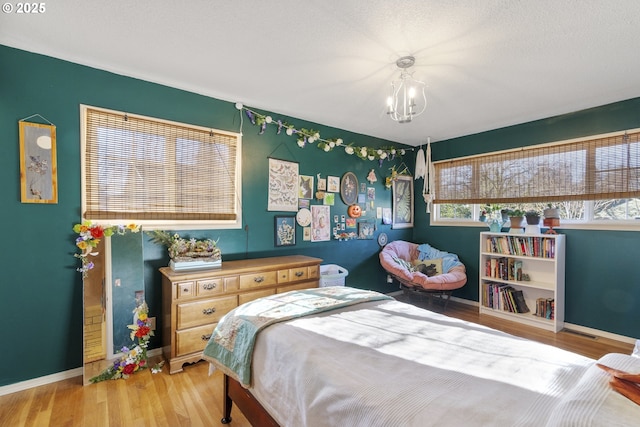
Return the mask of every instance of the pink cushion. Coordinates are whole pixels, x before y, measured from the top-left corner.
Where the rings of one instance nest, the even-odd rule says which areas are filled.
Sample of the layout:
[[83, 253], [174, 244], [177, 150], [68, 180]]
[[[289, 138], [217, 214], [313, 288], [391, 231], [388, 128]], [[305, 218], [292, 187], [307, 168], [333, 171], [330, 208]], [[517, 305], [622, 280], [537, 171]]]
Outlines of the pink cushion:
[[394, 256], [410, 263], [418, 258], [419, 253], [417, 249], [419, 245], [414, 243], [399, 240], [388, 243], [379, 254], [380, 262], [383, 268], [390, 273], [414, 285], [429, 290], [450, 290], [457, 289], [465, 285], [467, 280], [465, 267], [461, 265], [454, 266], [448, 271], [443, 274], [431, 277], [419, 272], [411, 272], [399, 264], [394, 260]]

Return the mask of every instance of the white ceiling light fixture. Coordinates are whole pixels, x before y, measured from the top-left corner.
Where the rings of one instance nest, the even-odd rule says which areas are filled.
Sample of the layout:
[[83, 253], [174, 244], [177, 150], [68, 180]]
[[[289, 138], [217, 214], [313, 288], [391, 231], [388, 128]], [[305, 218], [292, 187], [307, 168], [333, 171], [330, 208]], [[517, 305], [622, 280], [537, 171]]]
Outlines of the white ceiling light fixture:
[[426, 85], [424, 82], [414, 79], [409, 69], [415, 64], [415, 58], [412, 56], [405, 56], [400, 58], [396, 61], [396, 65], [401, 71], [399, 80], [394, 80], [391, 84], [391, 94], [387, 99], [387, 113], [391, 119], [399, 123], [407, 123], [411, 122], [413, 118], [423, 113], [426, 108], [426, 96], [425, 91]]

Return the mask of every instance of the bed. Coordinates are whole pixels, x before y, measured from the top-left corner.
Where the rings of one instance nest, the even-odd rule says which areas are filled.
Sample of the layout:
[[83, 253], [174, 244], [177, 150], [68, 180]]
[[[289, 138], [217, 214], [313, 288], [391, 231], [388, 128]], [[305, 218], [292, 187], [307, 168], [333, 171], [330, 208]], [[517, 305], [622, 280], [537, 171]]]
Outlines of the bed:
[[[233, 402], [253, 425], [268, 426], [477, 426], [583, 426], [638, 425], [640, 406], [610, 388], [611, 375], [598, 367], [597, 363], [627, 372], [640, 373], [640, 358], [621, 354], [608, 354], [598, 361], [400, 302], [378, 293], [346, 287], [335, 287], [290, 292], [269, 297], [242, 305], [225, 316], [218, 325], [204, 352], [204, 358], [224, 373], [225, 394], [223, 423], [230, 422]], [[245, 323], [252, 324], [253, 339], [248, 353], [237, 344], [251, 335], [240, 326]], [[249, 367], [238, 374], [228, 355], [249, 361]], [[328, 302], [338, 300], [332, 307]]]

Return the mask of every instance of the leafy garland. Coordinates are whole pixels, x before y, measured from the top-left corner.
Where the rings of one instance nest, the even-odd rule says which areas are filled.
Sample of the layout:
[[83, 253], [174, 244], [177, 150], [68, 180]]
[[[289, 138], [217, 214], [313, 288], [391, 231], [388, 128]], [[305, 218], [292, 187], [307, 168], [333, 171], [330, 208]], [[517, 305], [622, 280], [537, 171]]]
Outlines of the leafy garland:
[[317, 142], [316, 147], [327, 153], [338, 147], [343, 147], [345, 152], [349, 155], [354, 154], [363, 160], [378, 160], [381, 166], [384, 160], [394, 160], [396, 155], [404, 156], [407, 151], [403, 148], [397, 148], [394, 146], [388, 146], [377, 148], [362, 146], [357, 146], [353, 143], [345, 144], [341, 138], [323, 139], [318, 130], [302, 128], [298, 129], [294, 125], [281, 120], [274, 120], [271, 116], [262, 114], [245, 107], [240, 103], [235, 103], [236, 109], [244, 112], [252, 124], [260, 128], [259, 133], [261, 136], [266, 130], [267, 125], [272, 125], [277, 126], [277, 134], [281, 134], [283, 129], [288, 136], [296, 136], [298, 147], [303, 148], [310, 144]]

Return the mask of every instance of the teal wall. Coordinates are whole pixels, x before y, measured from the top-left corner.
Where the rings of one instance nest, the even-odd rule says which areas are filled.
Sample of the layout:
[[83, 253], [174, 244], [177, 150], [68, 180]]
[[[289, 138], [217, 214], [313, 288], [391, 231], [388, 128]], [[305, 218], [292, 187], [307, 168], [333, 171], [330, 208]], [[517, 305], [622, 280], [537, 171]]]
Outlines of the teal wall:
[[[0, 386], [80, 367], [82, 362], [82, 282], [76, 258], [72, 226], [80, 219], [80, 143], [79, 104], [86, 104], [225, 130], [239, 131], [239, 115], [231, 103], [6, 47], [0, 45], [0, 140], [4, 154], [0, 159], [2, 218], [6, 221], [1, 252], [4, 263], [0, 302], [0, 340], [3, 344], [0, 371]], [[340, 150], [324, 153], [314, 147], [299, 149], [293, 139], [270, 129], [263, 135], [245, 120], [243, 132], [243, 229], [192, 231], [184, 234], [218, 239], [225, 260], [299, 253], [322, 258], [325, 263], [339, 264], [349, 270], [347, 285], [389, 292], [397, 289], [385, 283], [385, 275], [378, 262], [378, 247], [375, 240], [310, 243], [298, 238], [296, 247], [275, 248], [273, 244], [273, 212], [266, 211], [268, 156], [299, 162], [301, 175], [339, 175], [352, 170], [362, 182], [371, 168], [377, 171], [376, 206], [391, 206], [390, 193], [382, 184], [391, 164], [363, 161]], [[566, 322], [633, 337], [640, 337], [640, 274], [633, 266], [640, 233], [564, 230], [567, 235], [567, 293]], [[544, 120], [432, 144], [434, 161], [449, 158], [636, 127], [640, 127], [640, 98]], [[59, 196], [58, 205], [20, 204], [18, 120], [38, 113], [56, 125]], [[381, 224], [378, 231], [388, 232], [390, 240], [401, 239], [431, 243], [440, 249], [457, 253], [467, 266], [469, 283], [454, 294], [461, 298], [478, 301], [478, 228], [430, 227], [421, 194], [422, 180], [416, 183], [416, 228], [393, 230]], [[168, 264], [166, 250], [143, 237], [144, 289], [151, 316], [159, 316], [161, 295], [158, 268]], [[357, 145], [380, 146], [394, 143], [270, 113], [300, 127], [318, 129], [325, 138], [340, 137]], [[337, 198], [331, 214], [346, 215], [346, 206]], [[413, 171], [413, 151], [404, 160]], [[160, 337], [155, 336], [151, 346], [159, 347]], [[139, 262], [132, 262], [131, 269], [139, 269]], [[120, 254], [119, 258], [125, 265], [128, 258]], [[162, 325], [158, 317], [158, 333]]]
[[[79, 105], [85, 104], [230, 131], [239, 131], [239, 112], [231, 103], [11, 48], [0, 46], [0, 138], [4, 155], [0, 157], [0, 197], [5, 225], [2, 249], [3, 270], [0, 303], [0, 341], [3, 345], [0, 367], [0, 386], [80, 367], [82, 363], [82, 282], [75, 254], [73, 226], [80, 218], [80, 138]], [[293, 138], [269, 128], [264, 135], [258, 135], [258, 129], [245, 120], [243, 132], [243, 228], [238, 230], [191, 231], [183, 233], [197, 238], [210, 237], [218, 239], [225, 260], [294, 254], [303, 254], [322, 258], [325, 263], [339, 264], [349, 270], [347, 285], [389, 292], [397, 289], [385, 283], [385, 276], [378, 262], [378, 246], [375, 240], [303, 242], [300, 227], [296, 246], [275, 248], [273, 234], [274, 212], [267, 212], [267, 172], [269, 156], [298, 162], [301, 175], [341, 176], [351, 170], [363, 183], [371, 167], [376, 170], [378, 181], [375, 185], [377, 206], [391, 207], [390, 191], [384, 189], [383, 182], [392, 164], [400, 164], [400, 158], [382, 165], [345, 154], [340, 148], [327, 154], [313, 146], [300, 150]], [[55, 204], [20, 204], [18, 121], [38, 113], [56, 125], [59, 202]], [[168, 264], [166, 249], [152, 243], [143, 236], [144, 265], [142, 271], [145, 292], [151, 316], [158, 316], [158, 334], [151, 343], [152, 348], [159, 347], [161, 324], [159, 312], [161, 306], [160, 279], [157, 269]], [[359, 146], [379, 147], [399, 144], [270, 113], [299, 127], [317, 129], [324, 138], [340, 137]], [[412, 229], [390, 230], [390, 226], [380, 225], [378, 231], [386, 231], [392, 239], [411, 239]], [[346, 205], [337, 197], [331, 214], [346, 215]], [[119, 252], [117, 257], [119, 266], [134, 258]], [[130, 313], [135, 304], [133, 294], [121, 296], [132, 305], [124, 311]], [[403, 160], [412, 168], [413, 152]], [[130, 270], [140, 269], [139, 263], [132, 261]]]
[[[640, 270], [636, 264], [638, 250], [640, 246], [640, 231], [622, 231], [564, 230], [560, 227], [559, 232], [566, 234], [566, 291], [565, 322], [631, 337], [640, 338]], [[640, 127], [640, 98], [629, 100], [573, 113], [431, 144], [434, 161], [500, 150]], [[428, 227], [429, 215], [425, 213], [425, 205], [421, 198], [416, 198], [416, 226], [413, 239], [418, 242], [428, 242], [441, 249], [457, 253], [466, 265], [469, 280], [466, 286], [453, 295], [478, 302], [479, 233], [487, 227]]]

